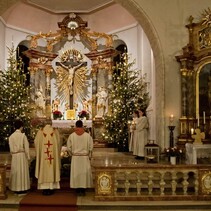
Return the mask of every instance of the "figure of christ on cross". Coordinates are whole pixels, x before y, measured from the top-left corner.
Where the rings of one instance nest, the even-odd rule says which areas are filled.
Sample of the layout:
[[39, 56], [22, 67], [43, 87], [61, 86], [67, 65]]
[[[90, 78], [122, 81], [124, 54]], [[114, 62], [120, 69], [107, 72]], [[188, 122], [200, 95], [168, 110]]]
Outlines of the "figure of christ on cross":
[[88, 65], [87, 64], [87, 62], [75, 62], [72, 60], [68, 61], [70, 62], [56, 62], [56, 65], [63, 67], [67, 72], [68, 70], [69, 77], [68, 75], [69, 87], [70, 101], [69, 103], [70, 109], [73, 109], [73, 86], [75, 73], [80, 67]]

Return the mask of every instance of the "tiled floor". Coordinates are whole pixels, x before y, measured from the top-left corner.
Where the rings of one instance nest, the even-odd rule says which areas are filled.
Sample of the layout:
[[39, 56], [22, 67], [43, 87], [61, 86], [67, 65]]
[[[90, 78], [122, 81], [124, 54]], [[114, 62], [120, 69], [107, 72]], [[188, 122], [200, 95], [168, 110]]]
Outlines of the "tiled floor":
[[[136, 210], [141, 210], [139, 211], [146, 210], [152, 211], [159, 210], [184, 211], [191, 211], [195, 210], [200, 211], [211, 211], [211, 202], [209, 201], [154, 201], [120, 201], [95, 201], [94, 198], [94, 194], [93, 192], [89, 192], [83, 197], [78, 197], [77, 202], [78, 207], [78, 211], [92, 211], [96, 210], [100, 211], [111, 210], [121, 211]], [[16, 195], [9, 191], [7, 191], [9, 197], [5, 200], [0, 200], [0, 210], [3, 211], [18, 211], [18, 205], [20, 201], [24, 196], [20, 196]]]

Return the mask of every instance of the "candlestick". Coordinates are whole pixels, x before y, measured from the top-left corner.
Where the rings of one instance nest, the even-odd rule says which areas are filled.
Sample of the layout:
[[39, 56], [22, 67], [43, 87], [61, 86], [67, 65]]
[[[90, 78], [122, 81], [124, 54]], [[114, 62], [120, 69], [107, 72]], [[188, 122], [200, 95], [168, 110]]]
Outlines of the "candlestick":
[[168, 126], [168, 127], [170, 131], [169, 137], [170, 147], [174, 147], [174, 136], [173, 132], [175, 128], [175, 126]]
[[205, 111], [203, 111], [203, 123], [205, 124], [206, 123], [205, 116]]

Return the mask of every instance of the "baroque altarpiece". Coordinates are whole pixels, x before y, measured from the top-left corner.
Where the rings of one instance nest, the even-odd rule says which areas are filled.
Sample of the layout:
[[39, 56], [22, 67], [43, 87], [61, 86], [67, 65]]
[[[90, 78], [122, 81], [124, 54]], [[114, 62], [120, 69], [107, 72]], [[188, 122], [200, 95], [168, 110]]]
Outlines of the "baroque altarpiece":
[[201, 15], [199, 22], [194, 23], [194, 18], [190, 16], [188, 25], [186, 25], [189, 33], [189, 41], [187, 45], [182, 49], [182, 55], [176, 56], [177, 61], [180, 63], [181, 81], [181, 110], [182, 114], [180, 120], [180, 134], [178, 140], [178, 144], [184, 144], [187, 142], [193, 142], [192, 136], [196, 128], [199, 128], [201, 132], [205, 132], [205, 138], [204, 142], [211, 143], [211, 10], [207, 8]]
[[[30, 60], [29, 67], [30, 77], [30, 81], [32, 89], [31, 94], [32, 105], [35, 109], [33, 116], [35, 118], [53, 118], [56, 113], [61, 120], [53, 120], [53, 124], [57, 127], [63, 128], [63, 133], [70, 128], [74, 126], [75, 121], [80, 117], [79, 113], [86, 113], [83, 117], [84, 124], [91, 128], [92, 134], [95, 140], [101, 140], [103, 127], [103, 116], [110, 112], [109, 105], [109, 94], [108, 90], [112, 87], [112, 77], [113, 57], [118, 53], [113, 47], [113, 40], [112, 36], [105, 33], [93, 32], [87, 28], [87, 22], [83, 21], [82, 18], [75, 14], [70, 14], [64, 18], [62, 22], [57, 22], [60, 29], [56, 32], [40, 33], [36, 35], [30, 36], [30, 48], [24, 53]], [[71, 46], [71, 43], [81, 43], [87, 51], [85, 52]], [[53, 88], [55, 88], [55, 93], [52, 93]], [[67, 42], [70, 46], [66, 45]]]

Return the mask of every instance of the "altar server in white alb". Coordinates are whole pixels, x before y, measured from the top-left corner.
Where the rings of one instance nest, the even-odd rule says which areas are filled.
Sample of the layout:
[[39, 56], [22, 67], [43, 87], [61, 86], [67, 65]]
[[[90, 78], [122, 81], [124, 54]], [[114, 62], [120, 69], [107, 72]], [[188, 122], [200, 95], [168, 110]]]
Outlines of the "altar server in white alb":
[[56, 189], [60, 189], [60, 173], [61, 161], [60, 157], [61, 151], [61, 145], [59, 131], [56, 129], [52, 127], [52, 121], [47, 119], [44, 123], [45, 126], [39, 130], [34, 140], [36, 152], [36, 163], [35, 176], [38, 180], [38, 187], [36, 188], [43, 190], [43, 195], [49, 195], [53, 194], [55, 188]]
[[133, 155], [136, 155], [136, 159], [144, 159], [144, 148], [147, 143], [148, 139], [148, 130], [149, 126], [147, 117], [146, 116], [145, 110], [140, 108], [138, 111], [139, 113], [139, 118], [137, 118], [136, 123], [136, 129], [134, 131], [134, 146]]
[[23, 127], [23, 123], [21, 120], [17, 120], [14, 124], [16, 130], [15, 131], [9, 138], [9, 142], [10, 152], [12, 156], [11, 164], [11, 168], [9, 182], [9, 189], [17, 193], [24, 193], [28, 190], [30, 189], [30, 185], [29, 166], [29, 161], [30, 157], [29, 152], [29, 144], [26, 136], [25, 133], [22, 133]]
[[93, 140], [89, 133], [85, 132], [84, 128], [83, 127], [83, 122], [79, 119], [76, 123], [76, 127], [74, 132], [68, 137], [67, 145], [68, 149], [72, 156], [71, 164], [70, 181], [70, 186], [71, 188], [75, 188], [78, 194], [83, 196], [85, 193], [86, 188], [94, 187], [93, 186], [93, 180], [92, 175], [91, 164], [90, 162], [92, 154], [93, 146]]

